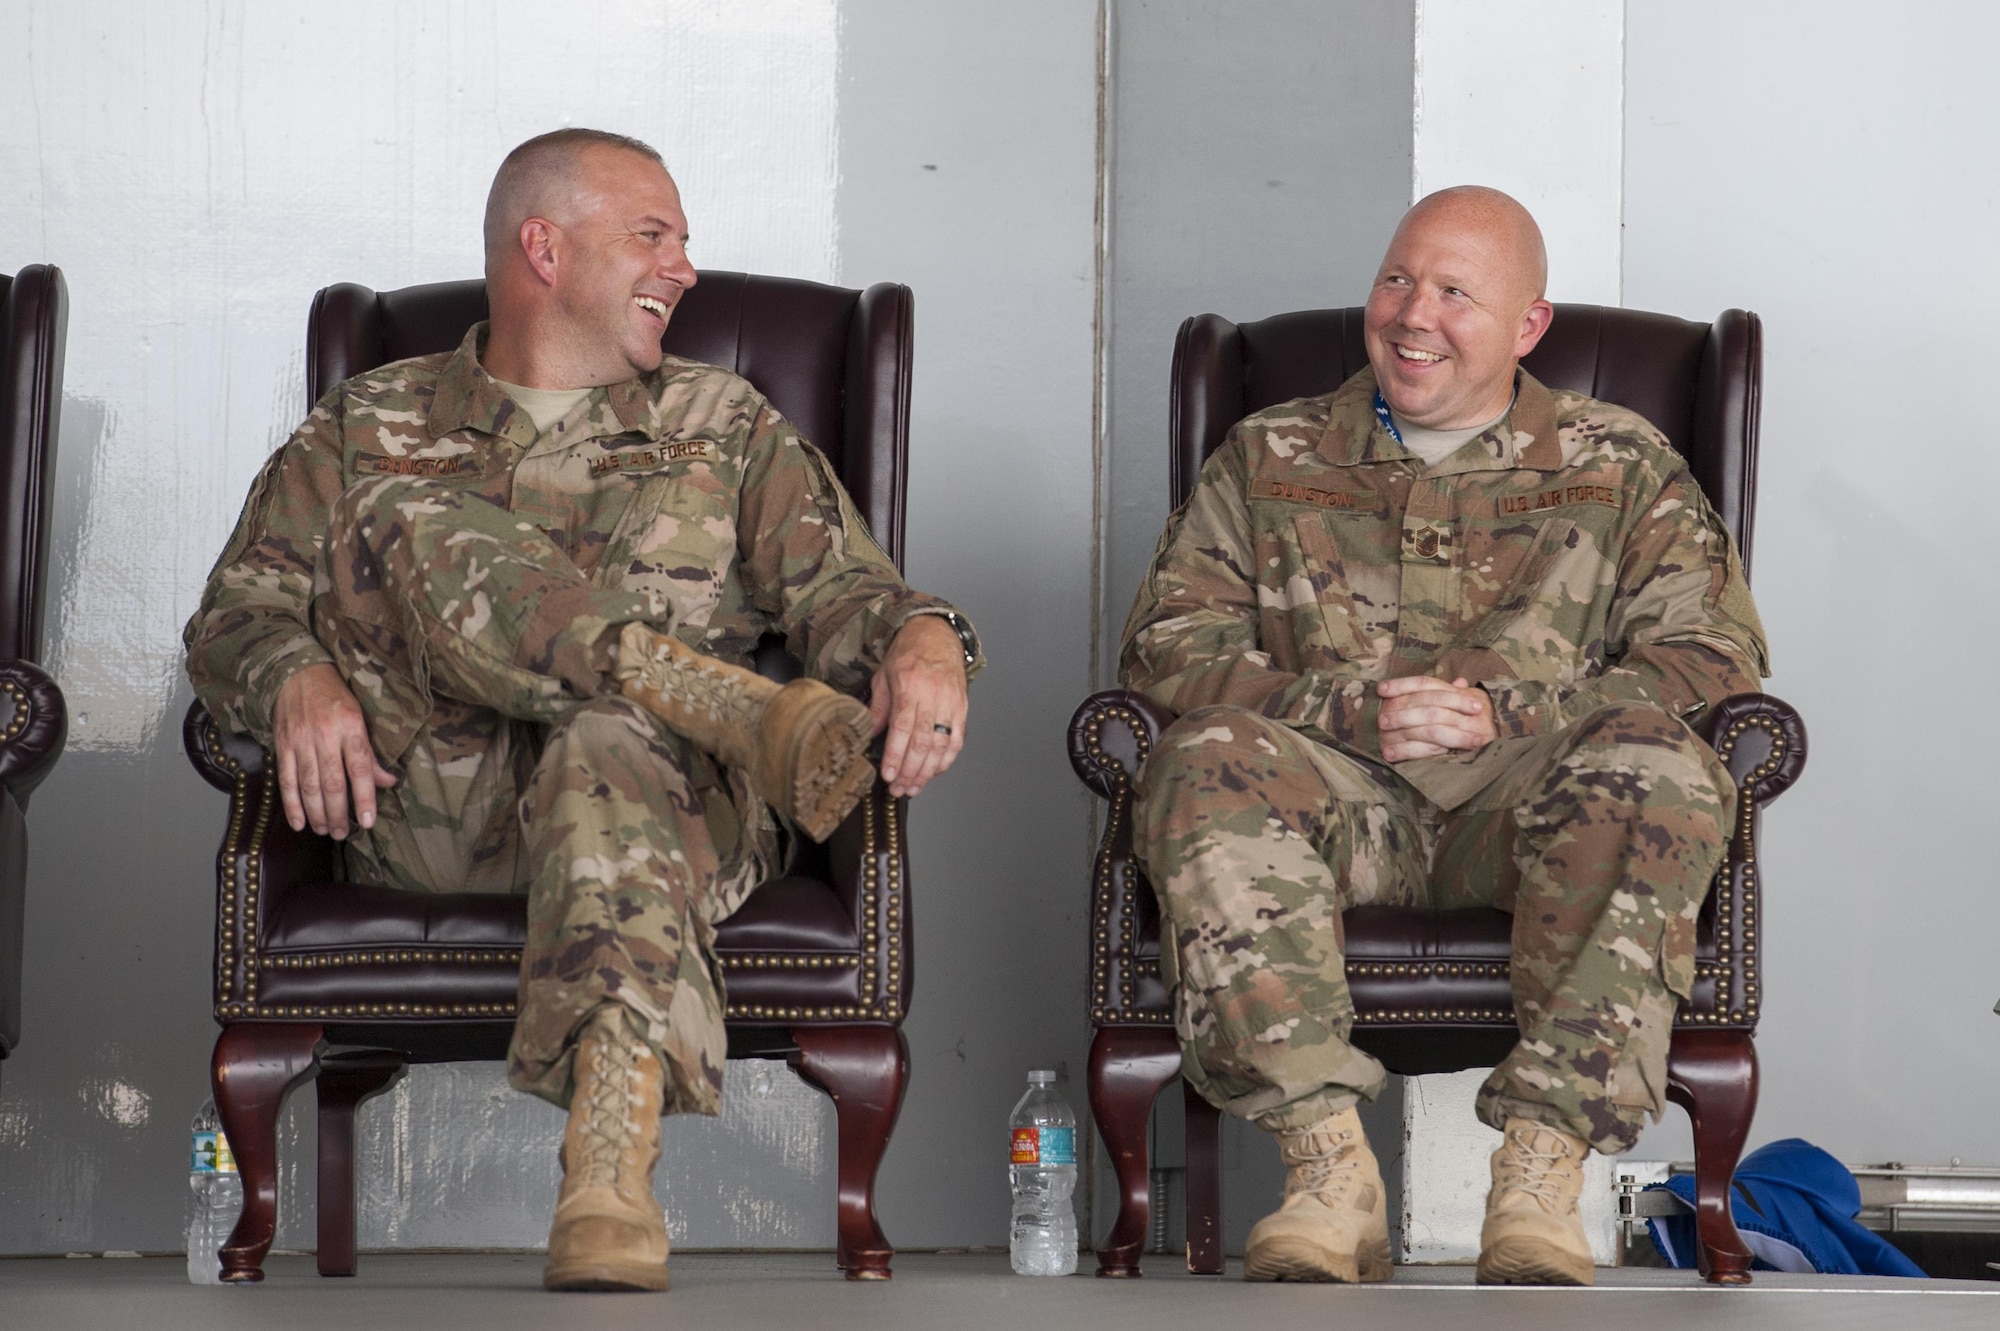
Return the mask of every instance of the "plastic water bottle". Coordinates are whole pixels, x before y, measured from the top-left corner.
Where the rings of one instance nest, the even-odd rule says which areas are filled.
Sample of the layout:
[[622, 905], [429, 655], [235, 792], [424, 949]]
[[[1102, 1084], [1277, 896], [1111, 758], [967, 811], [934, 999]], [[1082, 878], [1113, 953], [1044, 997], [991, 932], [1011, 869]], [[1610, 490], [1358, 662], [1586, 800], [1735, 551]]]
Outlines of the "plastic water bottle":
[[1010, 1171], [1013, 1197], [1010, 1251], [1012, 1269], [1018, 1274], [1042, 1276], [1070, 1275], [1076, 1270], [1078, 1259], [1076, 1222], [1071, 1199], [1076, 1182], [1075, 1117], [1054, 1087], [1055, 1073], [1046, 1069], [1028, 1072], [1028, 1089], [1010, 1116]]
[[220, 1251], [236, 1223], [244, 1196], [232, 1150], [221, 1128], [213, 1099], [206, 1101], [193, 1120], [186, 1236], [188, 1279], [193, 1284], [220, 1285]]

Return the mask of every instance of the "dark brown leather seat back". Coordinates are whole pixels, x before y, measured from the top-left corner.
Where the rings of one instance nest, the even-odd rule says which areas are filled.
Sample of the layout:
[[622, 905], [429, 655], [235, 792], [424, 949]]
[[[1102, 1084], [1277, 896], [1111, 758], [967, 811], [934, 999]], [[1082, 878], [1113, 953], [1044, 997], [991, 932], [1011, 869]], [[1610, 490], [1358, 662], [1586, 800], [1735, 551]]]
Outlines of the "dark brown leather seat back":
[[47, 534], [55, 468], [55, 447], [60, 417], [68, 308], [67, 290], [59, 269], [49, 265], [28, 265], [12, 278], [0, 274], [0, 443], [0, 660], [40, 659], [46, 606]]
[[60, 755], [66, 729], [66, 710], [60, 689], [40, 668], [46, 601], [49, 525], [62, 394], [68, 302], [61, 270], [39, 263], [0, 277], [0, 1059], [11, 1053], [20, 1036], [27, 852], [24, 811], [29, 795]]
[[[704, 273], [680, 301], [662, 342], [668, 353], [731, 370], [751, 381], [828, 457], [878, 541], [900, 567], [904, 525], [904, 459], [897, 422], [908, 419], [912, 302], [908, 287], [882, 283], [861, 292], [793, 279], [716, 271]], [[396, 360], [454, 349], [472, 324], [488, 316], [483, 280], [418, 285], [382, 294], [356, 284], [331, 285], [316, 296], [308, 323], [307, 368], [308, 393], [313, 402], [345, 378]], [[850, 356], [850, 347], [901, 347], [900, 357]]]
[[[1576, 391], [1635, 410], [1660, 429], [1689, 462], [1690, 469], [1735, 536], [1746, 568], [1750, 564], [1761, 374], [1761, 324], [1756, 314], [1728, 309], [1711, 325], [1654, 313], [1583, 304], [1558, 303], [1552, 325], [1523, 366], [1548, 386]], [[1173, 372], [1171, 483], [1174, 504], [1184, 501], [1203, 463], [1235, 422], [1255, 411], [1297, 397], [1325, 394], [1367, 365], [1361, 307], [1286, 313], [1238, 326], [1215, 315], [1196, 316], [1183, 326]]]

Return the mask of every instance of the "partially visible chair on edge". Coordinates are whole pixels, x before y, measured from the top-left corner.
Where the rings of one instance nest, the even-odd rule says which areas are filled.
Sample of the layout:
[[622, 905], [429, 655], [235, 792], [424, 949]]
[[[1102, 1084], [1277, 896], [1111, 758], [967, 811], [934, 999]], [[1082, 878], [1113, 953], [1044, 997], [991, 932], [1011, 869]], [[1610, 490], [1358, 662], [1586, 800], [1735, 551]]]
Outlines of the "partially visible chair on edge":
[[50, 517], [61, 401], [68, 308], [66, 285], [59, 268], [36, 263], [0, 282], [0, 490], [0, 1061], [12, 1054], [21, 1034], [27, 843], [24, 812], [31, 794], [60, 756], [66, 733], [66, 704], [59, 687], [37, 663], [42, 654]]
[[[1723, 701], [1705, 719], [1705, 736], [1726, 762], [1740, 790], [1734, 833], [1699, 921], [1695, 994], [1677, 1013], [1669, 1063], [1670, 1097], [1688, 1110], [1694, 1126], [1701, 1270], [1714, 1283], [1747, 1283], [1751, 1256], [1729, 1216], [1727, 1190], [1754, 1112], [1758, 1083], [1753, 1034], [1760, 1001], [1757, 834], [1761, 809], [1794, 783], [1806, 762], [1806, 735], [1796, 711], [1768, 694], [1742, 694]], [[1100, 1276], [1137, 1276], [1149, 1205], [1148, 1124], [1153, 1100], [1180, 1075], [1181, 1059], [1160, 967], [1159, 913], [1153, 890], [1132, 858], [1132, 785], [1153, 742], [1173, 717], [1134, 693], [1109, 689], [1089, 697], [1073, 716], [1067, 737], [1073, 770], [1109, 806], [1092, 882], [1090, 1005], [1095, 1034], [1087, 1082], [1093, 1113], [1120, 1181], [1121, 1207], [1114, 1230], [1098, 1248]], [[1728, 309], [1712, 324], [1599, 306], [1558, 304], [1550, 330], [1523, 365], [1541, 381], [1633, 408], [1667, 434], [1736, 538], [1747, 571], [1751, 556], [1761, 375], [1761, 324], [1755, 314]], [[1346, 973], [1357, 1014], [1352, 1040], [1401, 1075], [1494, 1066], [1517, 1038], [1509, 976], [1511, 917], [1499, 910], [1362, 907], [1345, 911]], [[1212, 314], [1188, 319], [1179, 331], [1172, 363], [1170, 501], [1185, 501], [1203, 463], [1236, 421], [1271, 404], [1330, 391], [1367, 364], [1359, 308], [1286, 313], [1239, 326]], [[1188, 1265], [1199, 1274], [1223, 1270], [1218, 1112], [1186, 1087]]]
[[[390, 1087], [410, 1062], [503, 1059], [514, 1019], [525, 924], [524, 896], [428, 895], [335, 881], [334, 842], [309, 831], [293, 832], [280, 813], [268, 753], [247, 736], [222, 733], [198, 700], [185, 718], [184, 747], [199, 773], [231, 798], [218, 864], [214, 1015], [222, 1028], [211, 1063], [216, 1102], [244, 1181], [245, 1209], [222, 1254], [225, 1280], [257, 1280], [276, 1230], [277, 1112], [290, 1089], [318, 1076], [318, 1269], [323, 1276], [355, 1271], [354, 1115], [359, 1102]], [[781, 1058], [834, 1099], [838, 1132], [838, 1264], [850, 1278], [887, 1278], [893, 1254], [873, 1214], [874, 1179], [902, 1102], [909, 1054], [900, 1028], [913, 984], [904, 802], [879, 782], [824, 846], [803, 841], [790, 873], [761, 885], [717, 931], [732, 1056]], [[883, 283], [863, 292], [781, 278], [711, 271], [683, 296], [663, 341], [669, 353], [733, 369], [751, 381], [828, 456], [879, 543], [901, 563], [914, 302], [908, 287]], [[400, 358], [452, 349], [487, 311], [484, 282], [472, 280], [381, 292], [346, 283], [322, 289], [312, 302], [307, 341], [308, 389], [312, 401], [344, 378]], [[773, 636], [759, 649], [758, 668], [784, 680], [798, 669]]]

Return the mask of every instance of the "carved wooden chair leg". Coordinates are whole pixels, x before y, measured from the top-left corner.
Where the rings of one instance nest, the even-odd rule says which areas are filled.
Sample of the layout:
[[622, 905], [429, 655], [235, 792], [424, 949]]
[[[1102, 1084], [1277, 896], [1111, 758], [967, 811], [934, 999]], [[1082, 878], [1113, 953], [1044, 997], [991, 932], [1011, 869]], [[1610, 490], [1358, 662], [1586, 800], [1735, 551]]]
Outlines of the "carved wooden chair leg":
[[1751, 1284], [1750, 1266], [1752, 1255], [1734, 1225], [1730, 1207], [1731, 1184], [1754, 1114], [1758, 1089], [1758, 1069], [1752, 1037], [1748, 1031], [1681, 1029], [1673, 1033], [1668, 1070], [1668, 1097], [1687, 1110], [1692, 1120], [1696, 1161], [1696, 1216], [1700, 1270], [1708, 1282], [1734, 1286]]
[[[1141, 1276], [1140, 1256], [1148, 1229], [1150, 1191], [1148, 1134], [1152, 1106], [1160, 1091], [1180, 1075], [1181, 1055], [1173, 1029], [1165, 1027], [1100, 1027], [1093, 1041], [1088, 1070], [1088, 1092], [1092, 1114], [1119, 1182], [1121, 1204], [1112, 1233], [1097, 1247], [1099, 1277]], [[1192, 1181], [1193, 1151], [1189, 1150], [1190, 1177]], [[1192, 1232], [1192, 1195], [1190, 1185], [1190, 1227]], [[1195, 1120], [1189, 1119], [1191, 1137]]]
[[1222, 1234], [1221, 1113], [1194, 1090], [1190, 1084], [1183, 1082], [1185, 1124], [1187, 1264], [1191, 1274], [1220, 1275], [1225, 1269]]
[[321, 1276], [354, 1276], [356, 1269], [356, 1187], [354, 1163], [355, 1119], [358, 1105], [391, 1087], [408, 1070], [405, 1056], [394, 1051], [370, 1051], [322, 1060], [316, 1080], [318, 1103], [317, 1139], [318, 1143], [318, 1271]]
[[807, 1081], [825, 1091], [835, 1103], [838, 1140], [838, 1233], [837, 1262], [849, 1279], [890, 1279], [893, 1254], [875, 1216], [873, 1185], [900, 1109], [908, 1074], [908, 1046], [899, 1028], [882, 1026], [796, 1027], [792, 1033], [798, 1052], [791, 1056], [791, 1065]]
[[236, 1023], [224, 1026], [212, 1055], [211, 1080], [219, 1117], [237, 1162], [244, 1193], [243, 1212], [221, 1252], [221, 1279], [230, 1282], [261, 1281], [261, 1265], [274, 1239], [277, 1221], [277, 1118], [287, 1093], [312, 1074], [323, 1028], [317, 1024]]

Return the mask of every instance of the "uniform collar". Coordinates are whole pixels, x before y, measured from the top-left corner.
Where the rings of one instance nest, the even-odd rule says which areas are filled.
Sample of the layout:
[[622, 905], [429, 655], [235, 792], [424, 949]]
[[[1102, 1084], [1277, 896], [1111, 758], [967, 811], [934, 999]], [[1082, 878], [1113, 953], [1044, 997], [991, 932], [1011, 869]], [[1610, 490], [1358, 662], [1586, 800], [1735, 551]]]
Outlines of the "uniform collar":
[[[1515, 399], [1506, 417], [1426, 473], [1440, 475], [1483, 470], [1529, 469], [1554, 472], [1564, 465], [1553, 394], [1525, 370], [1517, 369]], [[1334, 465], [1347, 466], [1397, 460], [1420, 462], [1384, 427], [1373, 408], [1378, 388], [1373, 368], [1367, 366], [1344, 383], [1332, 396], [1328, 423], [1316, 451]]]
[[[531, 445], [538, 434], [531, 418], [479, 364], [479, 354], [485, 342], [490, 323], [482, 321], [471, 326], [440, 374], [427, 421], [433, 438], [468, 428], [509, 439], [525, 449]], [[654, 411], [655, 377], [665, 373], [665, 366], [653, 376], [639, 376], [594, 390], [590, 409], [600, 414], [605, 407], [621, 432], [641, 433], [654, 440], [660, 436]]]

